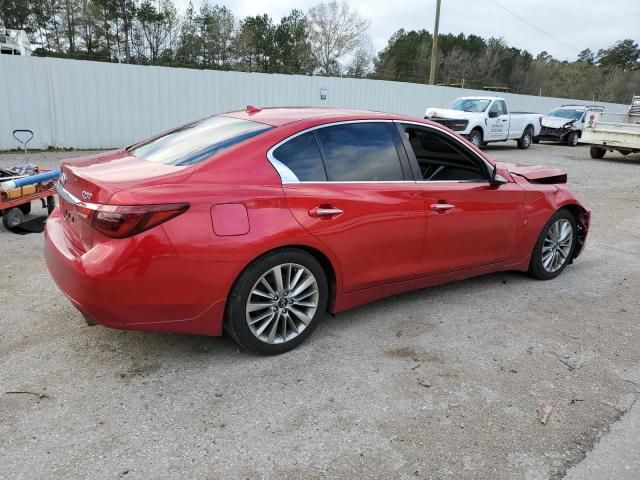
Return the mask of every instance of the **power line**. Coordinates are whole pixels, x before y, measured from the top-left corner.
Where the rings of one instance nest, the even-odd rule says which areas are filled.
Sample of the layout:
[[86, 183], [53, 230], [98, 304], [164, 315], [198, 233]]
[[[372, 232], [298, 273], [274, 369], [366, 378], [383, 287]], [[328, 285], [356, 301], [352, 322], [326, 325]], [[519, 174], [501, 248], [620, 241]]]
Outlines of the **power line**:
[[524, 23], [543, 34], [556, 41], [578, 52], [580, 51], [578, 48], [563, 41], [551, 34], [543, 30], [504, 6], [495, 0], [489, 0], [497, 6], [515, 17]]

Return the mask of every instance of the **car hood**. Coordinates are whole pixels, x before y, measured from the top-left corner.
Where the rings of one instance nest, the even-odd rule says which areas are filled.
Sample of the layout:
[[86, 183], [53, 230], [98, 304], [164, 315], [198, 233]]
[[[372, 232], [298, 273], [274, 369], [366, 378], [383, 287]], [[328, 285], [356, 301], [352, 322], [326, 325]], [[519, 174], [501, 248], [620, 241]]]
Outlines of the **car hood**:
[[[543, 165], [530, 165], [508, 162], [497, 162], [496, 165], [507, 170], [512, 174], [520, 176], [533, 183], [565, 183], [567, 174], [564, 170], [547, 167]], [[560, 180], [564, 177], [564, 181], [552, 181], [555, 180]], [[547, 182], [542, 180], [550, 180]]]
[[574, 120], [566, 118], [557, 117], [551, 116], [544, 116], [542, 119], [542, 126], [550, 128], [560, 128], [569, 123], [573, 123]]
[[459, 110], [455, 110], [438, 108], [428, 108], [425, 114], [425, 118], [436, 118], [459, 119], [463, 119], [476, 118], [484, 113], [482, 112], [467, 112]]

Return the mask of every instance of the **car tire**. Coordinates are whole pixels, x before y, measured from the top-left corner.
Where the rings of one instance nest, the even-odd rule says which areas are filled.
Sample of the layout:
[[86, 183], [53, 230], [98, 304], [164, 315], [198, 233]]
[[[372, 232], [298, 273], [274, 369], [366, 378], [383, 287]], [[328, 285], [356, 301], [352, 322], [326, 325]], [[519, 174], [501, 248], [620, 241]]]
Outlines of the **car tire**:
[[596, 159], [601, 159], [605, 156], [606, 150], [598, 147], [592, 146], [590, 148], [590, 154], [591, 158]]
[[557, 277], [566, 267], [571, 262], [576, 245], [577, 233], [576, 219], [567, 209], [559, 209], [544, 226], [537, 241], [532, 254], [529, 270], [529, 274], [535, 278], [542, 280], [548, 280]]
[[567, 145], [571, 147], [575, 147], [578, 145], [579, 141], [579, 136], [578, 132], [572, 132], [567, 135], [566, 140]]
[[520, 139], [517, 140], [517, 145], [519, 149], [528, 149], [530, 146], [532, 142], [533, 138], [533, 131], [531, 127], [527, 127], [523, 133]]
[[269, 253], [252, 262], [240, 275], [234, 285], [228, 298], [224, 326], [225, 330], [229, 335], [242, 349], [261, 355], [273, 355], [286, 352], [296, 347], [310, 335], [325, 314], [328, 298], [328, 286], [327, 277], [323, 268], [316, 258], [303, 250], [292, 248], [288, 248]]
[[12, 230], [24, 222], [24, 215], [22, 211], [19, 207], [13, 207], [3, 212], [3, 217], [2, 219], [4, 227], [8, 230]]
[[533, 143], [535, 144], [539, 144], [541, 140], [539, 137], [534, 137], [533, 139]]
[[469, 137], [469, 141], [474, 145], [479, 148], [483, 145], [483, 137], [482, 133], [479, 129], [475, 129], [470, 132]]

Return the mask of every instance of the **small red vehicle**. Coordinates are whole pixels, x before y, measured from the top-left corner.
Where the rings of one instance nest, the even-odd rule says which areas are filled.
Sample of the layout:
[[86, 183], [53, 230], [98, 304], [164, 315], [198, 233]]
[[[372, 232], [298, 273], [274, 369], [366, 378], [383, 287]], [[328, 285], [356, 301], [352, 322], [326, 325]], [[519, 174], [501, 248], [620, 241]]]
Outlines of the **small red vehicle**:
[[265, 355], [284, 352], [300, 344], [328, 312], [335, 313], [396, 293], [503, 270], [522, 270], [541, 280], [554, 278], [583, 251], [591, 215], [566, 188], [567, 175], [560, 170], [512, 163], [497, 163], [449, 129], [422, 119], [364, 111], [300, 108], [248, 109], [230, 112], [187, 124], [121, 150], [64, 162], [57, 188], [61, 202], [46, 224], [46, 262], [53, 279], [90, 323], [125, 329], [219, 335], [224, 329], [242, 348]]

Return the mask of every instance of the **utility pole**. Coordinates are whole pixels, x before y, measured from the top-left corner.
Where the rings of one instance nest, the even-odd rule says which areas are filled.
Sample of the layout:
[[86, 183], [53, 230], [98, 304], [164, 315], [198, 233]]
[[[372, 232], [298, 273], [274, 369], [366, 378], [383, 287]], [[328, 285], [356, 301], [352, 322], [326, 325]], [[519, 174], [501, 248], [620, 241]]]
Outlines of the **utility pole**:
[[436, 6], [436, 10], [434, 31], [432, 45], [431, 62], [430, 69], [429, 84], [433, 85], [435, 83], [437, 60], [437, 44], [439, 32], [439, 24], [440, 12], [441, 0], [437, 0]]

